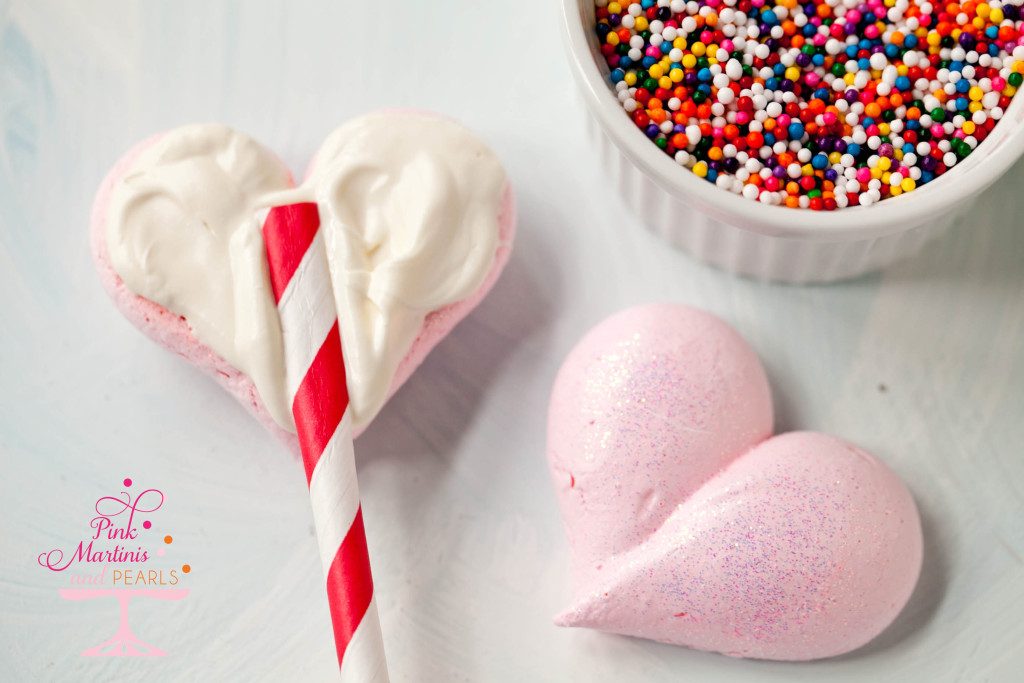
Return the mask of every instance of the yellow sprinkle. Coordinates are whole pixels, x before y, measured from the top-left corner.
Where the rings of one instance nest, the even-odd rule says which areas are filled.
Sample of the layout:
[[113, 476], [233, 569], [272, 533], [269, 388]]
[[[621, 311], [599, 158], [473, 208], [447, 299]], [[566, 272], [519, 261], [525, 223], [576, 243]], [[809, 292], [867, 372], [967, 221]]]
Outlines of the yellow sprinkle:
[[908, 177], [903, 180], [900, 185], [901, 189], [905, 192], [913, 191], [916, 187], [916, 183], [914, 179]]

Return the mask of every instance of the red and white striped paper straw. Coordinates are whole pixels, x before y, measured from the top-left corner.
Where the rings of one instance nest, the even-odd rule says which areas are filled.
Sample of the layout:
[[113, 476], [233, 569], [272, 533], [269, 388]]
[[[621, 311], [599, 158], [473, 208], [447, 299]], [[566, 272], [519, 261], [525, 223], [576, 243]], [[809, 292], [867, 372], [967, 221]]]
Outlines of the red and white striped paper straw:
[[327, 591], [342, 681], [353, 683], [388, 681], [379, 617], [376, 605], [357, 485], [348, 394], [338, 320], [316, 203], [298, 203], [270, 208], [262, 224], [272, 288], [278, 307], [283, 335], [287, 387], [308, 482], [320, 553], [326, 578]]

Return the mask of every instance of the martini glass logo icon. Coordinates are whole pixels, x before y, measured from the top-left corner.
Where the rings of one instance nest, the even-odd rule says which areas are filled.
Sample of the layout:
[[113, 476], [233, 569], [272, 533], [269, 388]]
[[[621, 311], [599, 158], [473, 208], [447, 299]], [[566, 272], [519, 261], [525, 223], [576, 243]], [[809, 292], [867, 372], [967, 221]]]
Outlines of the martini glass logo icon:
[[[144, 588], [92, 588], [62, 589], [58, 592], [65, 600], [78, 601], [109, 597], [117, 597], [120, 610], [118, 630], [110, 639], [81, 653], [83, 657], [143, 657], [166, 656], [166, 652], [141, 640], [132, 633], [129, 622], [128, 609], [132, 597], [142, 597], [168, 601], [183, 600], [190, 592], [186, 589]], [[139, 494], [134, 500], [127, 491], [123, 491], [120, 497], [105, 497], [96, 502], [96, 510], [99, 516], [93, 520], [92, 527], [102, 530], [111, 527], [110, 519], [129, 511], [124, 533], [130, 537], [135, 531], [131, 521], [136, 513], [151, 513], [164, 503], [164, 494], [157, 489], [149, 489]], [[162, 541], [168, 547], [174, 540], [168, 534]], [[153, 524], [148, 519], [142, 523], [143, 529], [149, 530]], [[190, 573], [191, 567], [187, 563], [180, 568], [183, 573]], [[123, 483], [126, 488], [132, 487], [132, 479], [125, 479]], [[161, 557], [165, 555], [165, 547], [160, 547], [156, 553]], [[150, 499], [145, 508], [139, 505], [148, 495]], [[135, 574], [130, 570], [124, 570], [124, 575]], [[157, 495], [160, 500], [153, 505], [153, 500]], [[115, 571], [115, 585], [120, 572]]]

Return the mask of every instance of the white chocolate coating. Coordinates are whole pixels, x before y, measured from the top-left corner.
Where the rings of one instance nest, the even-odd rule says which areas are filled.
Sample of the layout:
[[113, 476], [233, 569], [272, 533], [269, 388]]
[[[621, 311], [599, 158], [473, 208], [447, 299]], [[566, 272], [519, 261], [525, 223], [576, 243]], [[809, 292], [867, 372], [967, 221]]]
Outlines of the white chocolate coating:
[[287, 401], [280, 327], [270, 286], [257, 211], [268, 206], [304, 201], [318, 202], [340, 323], [354, 427], [367, 425], [384, 403], [398, 364], [413, 344], [427, 314], [469, 296], [481, 286], [494, 261], [499, 242], [498, 216], [507, 178], [496, 156], [471, 132], [444, 118], [397, 112], [366, 115], [335, 130], [321, 148], [306, 183], [294, 189], [284, 164], [251, 138], [215, 123], [174, 129], [141, 153], [113, 190], [106, 229], [111, 264], [128, 289], [186, 318], [197, 339], [251, 378], [273, 418], [286, 429], [294, 429]]

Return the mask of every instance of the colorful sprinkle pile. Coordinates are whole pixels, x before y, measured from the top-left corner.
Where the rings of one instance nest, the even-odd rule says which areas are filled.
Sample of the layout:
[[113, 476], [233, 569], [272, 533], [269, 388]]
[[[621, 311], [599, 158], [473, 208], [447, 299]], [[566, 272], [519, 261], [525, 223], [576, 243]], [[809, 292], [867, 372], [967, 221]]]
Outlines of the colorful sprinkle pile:
[[875, 203], [927, 184], [967, 157], [995, 126], [1024, 80], [1024, 0], [951, 2], [908, 0], [595, 0], [597, 33], [619, 100], [636, 125], [657, 145], [680, 164], [719, 187], [768, 204], [825, 210]]

